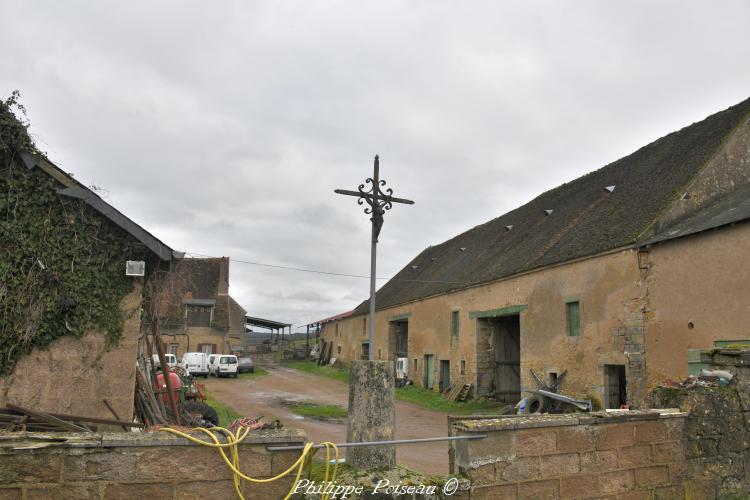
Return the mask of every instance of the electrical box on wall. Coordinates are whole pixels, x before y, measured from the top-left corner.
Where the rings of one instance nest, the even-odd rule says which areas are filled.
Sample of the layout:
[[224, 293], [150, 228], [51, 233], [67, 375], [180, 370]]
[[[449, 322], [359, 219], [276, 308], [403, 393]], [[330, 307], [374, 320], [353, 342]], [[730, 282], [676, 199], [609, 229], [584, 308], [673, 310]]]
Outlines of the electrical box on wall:
[[145, 261], [126, 261], [126, 276], [145, 276]]

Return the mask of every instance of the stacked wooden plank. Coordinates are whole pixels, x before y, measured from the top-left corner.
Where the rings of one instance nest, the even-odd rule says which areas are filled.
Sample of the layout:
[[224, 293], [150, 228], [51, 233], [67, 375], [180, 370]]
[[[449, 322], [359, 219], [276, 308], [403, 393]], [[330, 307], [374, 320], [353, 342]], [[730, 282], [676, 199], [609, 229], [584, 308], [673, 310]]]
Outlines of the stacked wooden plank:
[[[470, 391], [472, 384], [467, 384], [463, 378], [459, 378], [453, 385], [447, 393], [446, 398], [449, 401], [464, 401], [468, 395], [469, 390]], [[463, 395], [463, 399], [459, 398]]]

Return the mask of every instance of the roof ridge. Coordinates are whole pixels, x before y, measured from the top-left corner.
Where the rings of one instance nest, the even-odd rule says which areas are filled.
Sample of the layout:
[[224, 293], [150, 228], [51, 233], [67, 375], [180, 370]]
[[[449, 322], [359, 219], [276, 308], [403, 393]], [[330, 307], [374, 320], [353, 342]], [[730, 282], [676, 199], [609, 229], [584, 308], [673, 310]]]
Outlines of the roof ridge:
[[[750, 108], [740, 118], [731, 130], [723, 136], [723, 138], [714, 151], [704, 162], [702, 166], [694, 172], [690, 179], [683, 184], [680, 190], [675, 191], [671, 200], [651, 222], [636, 236], [636, 241], [647, 235], [662, 218], [673, 208], [675, 203], [679, 200], [679, 191], [685, 192], [691, 185], [695, 183], [711, 164], [717, 156], [726, 146], [729, 141], [750, 117]], [[706, 120], [720, 113], [723, 113], [747, 103], [750, 102], [749, 98], [724, 110], [713, 114], [706, 118]], [[698, 206], [695, 210], [699, 210]]]

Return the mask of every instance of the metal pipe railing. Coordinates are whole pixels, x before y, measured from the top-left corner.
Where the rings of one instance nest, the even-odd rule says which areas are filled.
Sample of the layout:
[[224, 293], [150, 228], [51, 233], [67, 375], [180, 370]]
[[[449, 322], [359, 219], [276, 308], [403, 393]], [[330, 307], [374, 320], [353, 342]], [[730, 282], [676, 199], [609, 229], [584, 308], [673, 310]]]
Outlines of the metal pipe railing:
[[[452, 436], [428, 438], [421, 438], [394, 440], [362, 442], [344, 443], [337, 443], [335, 447], [342, 448], [369, 446], [398, 445], [403, 444], [414, 444], [445, 441], [464, 440], [482, 439], [488, 436], [483, 435], [470, 435]], [[289, 445], [287, 446], [266, 446], [267, 451], [283, 451], [300, 450], [304, 449], [305, 445]], [[319, 449], [325, 448], [325, 445], [320, 444], [312, 447]]]

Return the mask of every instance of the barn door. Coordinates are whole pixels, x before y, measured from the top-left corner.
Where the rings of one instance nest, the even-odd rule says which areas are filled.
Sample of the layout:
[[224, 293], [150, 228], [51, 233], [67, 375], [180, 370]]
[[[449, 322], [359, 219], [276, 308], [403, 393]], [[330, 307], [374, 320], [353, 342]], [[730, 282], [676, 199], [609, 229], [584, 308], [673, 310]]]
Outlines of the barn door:
[[520, 399], [520, 316], [509, 316], [496, 319], [492, 325], [494, 339], [496, 372], [495, 383], [495, 394], [498, 401], [509, 403], [517, 403]]

